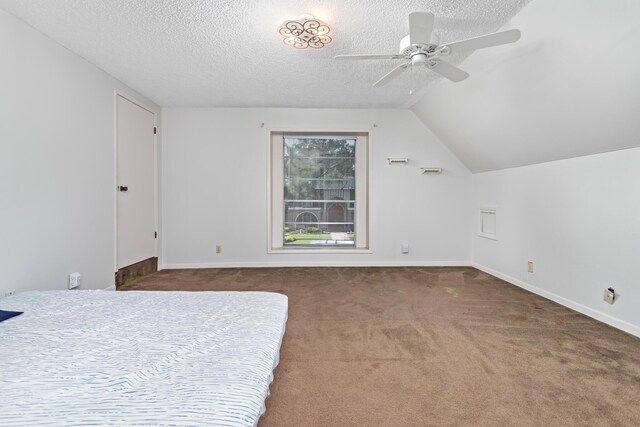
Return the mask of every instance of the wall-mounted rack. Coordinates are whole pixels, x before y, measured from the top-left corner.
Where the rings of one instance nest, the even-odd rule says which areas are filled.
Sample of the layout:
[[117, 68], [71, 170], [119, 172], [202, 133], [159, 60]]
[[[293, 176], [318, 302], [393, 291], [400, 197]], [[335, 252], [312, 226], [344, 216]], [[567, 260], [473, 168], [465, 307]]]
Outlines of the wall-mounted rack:
[[407, 164], [409, 160], [408, 158], [388, 158], [387, 160], [390, 165], [393, 164]]
[[425, 173], [432, 174], [438, 174], [442, 173], [443, 169], [440, 167], [420, 167], [422, 174], [427, 174]]

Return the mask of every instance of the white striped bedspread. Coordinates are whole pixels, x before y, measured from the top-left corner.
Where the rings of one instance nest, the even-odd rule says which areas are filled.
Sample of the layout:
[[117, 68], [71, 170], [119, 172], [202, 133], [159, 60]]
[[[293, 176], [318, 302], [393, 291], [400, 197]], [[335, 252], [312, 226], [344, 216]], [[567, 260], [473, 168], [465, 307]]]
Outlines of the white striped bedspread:
[[260, 292], [167, 292], [42, 291], [21, 293], [0, 299], [0, 309], [25, 312], [0, 324], [0, 426], [255, 426], [264, 410], [287, 319], [287, 297], [276, 293]]

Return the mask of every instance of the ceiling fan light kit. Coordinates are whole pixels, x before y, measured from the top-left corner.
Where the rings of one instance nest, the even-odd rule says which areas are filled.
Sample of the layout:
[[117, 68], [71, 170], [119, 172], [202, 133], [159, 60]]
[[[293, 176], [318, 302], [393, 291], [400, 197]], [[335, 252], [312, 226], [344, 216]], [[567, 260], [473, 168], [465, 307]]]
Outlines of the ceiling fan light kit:
[[489, 34], [455, 42], [437, 45], [431, 42], [431, 35], [435, 18], [433, 14], [426, 12], [414, 12], [409, 15], [409, 34], [401, 40], [399, 54], [375, 54], [337, 55], [334, 59], [343, 60], [352, 60], [401, 59], [405, 61], [393, 69], [372, 85], [378, 87], [385, 85], [411, 67], [425, 67], [454, 82], [458, 82], [470, 77], [468, 73], [441, 59], [447, 57], [454, 53], [474, 50], [511, 43], [520, 39], [520, 30], [515, 29]]

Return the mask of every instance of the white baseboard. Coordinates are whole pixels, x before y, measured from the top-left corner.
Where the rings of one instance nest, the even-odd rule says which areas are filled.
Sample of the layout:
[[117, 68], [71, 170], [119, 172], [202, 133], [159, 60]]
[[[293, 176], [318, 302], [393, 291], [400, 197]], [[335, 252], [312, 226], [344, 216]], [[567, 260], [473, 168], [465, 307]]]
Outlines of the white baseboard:
[[578, 312], [638, 337], [640, 337], [640, 326], [635, 325], [607, 314], [591, 308], [543, 289], [537, 287], [474, 262], [470, 264], [479, 270], [503, 280], [533, 293], [539, 295]]
[[389, 262], [378, 262], [364, 261], [360, 262], [346, 261], [342, 262], [328, 261], [315, 261], [299, 262], [284, 261], [280, 262], [242, 262], [220, 263], [170, 263], [159, 266], [159, 270], [170, 269], [188, 269], [211, 268], [254, 268], [277, 267], [467, 267], [472, 265], [469, 261], [433, 261]]
[[115, 284], [102, 289], [102, 290], [107, 291], [116, 291], [116, 287]]

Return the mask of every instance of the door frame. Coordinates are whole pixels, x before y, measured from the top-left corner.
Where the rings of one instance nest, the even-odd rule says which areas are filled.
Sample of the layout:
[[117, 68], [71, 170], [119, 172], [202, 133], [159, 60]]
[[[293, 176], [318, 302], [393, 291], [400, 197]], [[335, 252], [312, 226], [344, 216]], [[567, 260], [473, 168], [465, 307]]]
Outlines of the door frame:
[[144, 102], [142, 102], [136, 97], [119, 89], [114, 89], [113, 119], [114, 127], [114, 134], [113, 138], [114, 144], [113, 196], [114, 204], [114, 210], [113, 215], [114, 223], [114, 237], [113, 241], [114, 247], [114, 274], [119, 271], [118, 262], [118, 168], [118, 96], [136, 105], [152, 114], [154, 125], [156, 132], [153, 136], [153, 146], [154, 159], [153, 157], [154, 183], [153, 205], [154, 211], [154, 228], [158, 234], [154, 244], [154, 249], [155, 255], [158, 259], [158, 267], [160, 270], [159, 253], [159, 245], [160, 233], [158, 228], [159, 224], [159, 210], [158, 206], [159, 202], [158, 151], [158, 116], [157, 109]]

